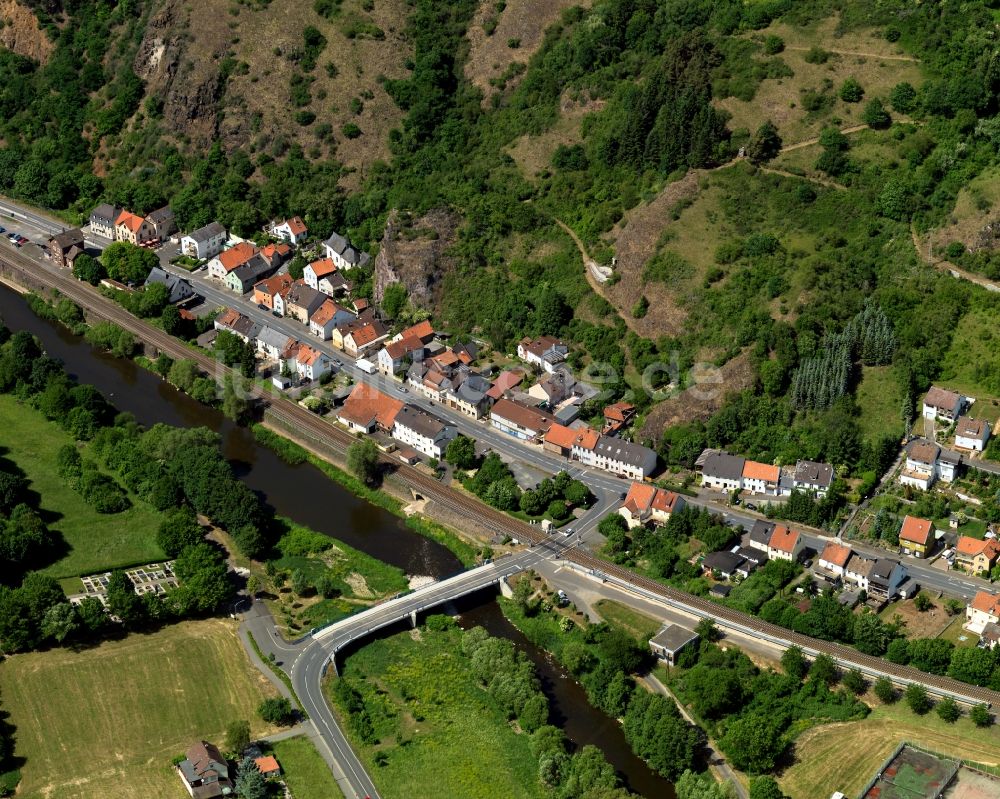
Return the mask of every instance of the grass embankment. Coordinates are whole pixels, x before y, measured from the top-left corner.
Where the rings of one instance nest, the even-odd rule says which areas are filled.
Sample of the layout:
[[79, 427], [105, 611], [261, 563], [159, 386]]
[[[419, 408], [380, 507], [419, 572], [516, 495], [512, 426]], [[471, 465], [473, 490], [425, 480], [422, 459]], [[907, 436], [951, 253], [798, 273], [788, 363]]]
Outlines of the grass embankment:
[[645, 643], [655, 636], [663, 626], [662, 622], [632, 609], [623, 604], [613, 600], [602, 599], [597, 602], [594, 607], [603, 619], [610, 624], [621, 628], [638, 640]]
[[900, 741], [909, 741], [943, 754], [992, 765], [1000, 762], [1000, 727], [977, 728], [965, 716], [953, 724], [944, 723], [933, 711], [925, 716], [916, 716], [901, 702], [890, 706], [879, 706], [864, 720], [816, 727], [805, 732], [795, 742], [795, 764], [785, 771], [779, 781], [784, 791], [792, 797], [828, 796], [834, 790], [839, 790], [850, 796], [855, 796]]
[[40, 495], [43, 516], [51, 529], [60, 533], [68, 548], [67, 554], [43, 571], [57, 578], [84, 575], [121, 566], [138, 565], [165, 559], [165, 555], [156, 543], [155, 537], [161, 516], [146, 503], [131, 494], [132, 507], [119, 514], [100, 514], [57, 474], [57, 452], [64, 444], [73, 443], [72, 438], [56, 424], [45, 419], [42, 414], [6, 394], [0, 398], [0, 423], [4, 431], [1, 453], [25, 472], [30, 482], [30, 489]]
[[355, 476], [311, 452], [299, 444], [260, 424], [253, 424], [252, 431], [257, 442], [272, 449], [285, 461], [294, 465], [308, 462], [320, 470], [328, 477], [359, 497], [405, 520], [406, 525], [416, 532], [441, 544], [451, 551], [467, 567], [476, 564], [478, 549], [444, 526], [425, 517], [408, 516], [402, 511], [404, 504], [384, 491], [367, 486]]
[[[348, 724], [352, 742], [386, 799], [443, 796], [509, 799], [542, 797], [546, 793], [538, 779], [536, 758], [531, 754], [528, 735], [518, 734], [475, 678], [468, 659], [460, 653], [461, 630], [430, 631], [422, 628], [419, 634], [406, 632], [370, 644], [349, 658], [343, 668], [343, 676], [361, 694], [379, 744], [365, 744]], [[337, 678], [333, 678], [325, 685], [329, 695]]]
[[272, 750], [281, 765], [285, 781], [294, 799], [343, 799], [343, 794], [333, 777], [328, 766], [309, 739], [303, 736], [272, 743]]
[[63, 649], [12, 656], [0, 665], [0, 694], [16, 730], [17, 754], [25, 759], [19, 796], [29, 798], [54, 796], [66, 799], [142, 798], [181, 799], [187, 795], [170, 761], [200, 738], [222, 744], [227, 723], [240, 719], [250, 720], [254, 734], [268, 733], [255, 714], [260, 701], [275, 694], [272, 685], [249, 664], [232, 623], [220, 619], [180, 623], [148, 635], [136, 635], [81, 651]]

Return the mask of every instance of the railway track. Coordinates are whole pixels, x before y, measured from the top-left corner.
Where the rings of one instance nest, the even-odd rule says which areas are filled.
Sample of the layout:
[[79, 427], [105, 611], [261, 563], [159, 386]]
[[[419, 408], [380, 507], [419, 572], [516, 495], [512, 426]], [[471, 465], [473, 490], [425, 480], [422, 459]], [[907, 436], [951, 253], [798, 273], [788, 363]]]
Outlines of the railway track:
[[[1000, 693], [896, 664], [865, 654], [845, 645], [812, 638], [766, 622], [758, 618], [665, 585], [599, 557], [577, 546], [565, 551], [563, 557], [580, 567], [596, 574], [610, 576], [627, 585], [717, 621], [750, 630], [760, 635], [799, 646], [805, 650], [827, 654], [843, 665], [876, 674], [883, 674], [903, 683], [921, 683], [933, 691], [949, 693], [993, 706], [1000, 704]], [[549, 539], [540, 530], [446, 486], [415, 468], [384, 456], [383, 462], [394, 467], [390, 479], [453, 513], [475, 520], [477, 524], [499, 535], [507, 535], [535, 546]], [[45, 271], [47, 283], [100, 318], [117, 324], [142, 340], [174, 358], [190, 358], [207, 374], [237, 373], [205, 354], [189, 348], [160, 330], [136, 318], [88, 285], [62, 275]], [[357, 440], [353, 435], [332, 425], [301, 406], [269, 395], [254, 384], [250, 394], [265, 405], [270, 416], [298, 433], [342, 454]], [[38, 279], [38, 267], [31, 262], [19, 263], [19, 258], [1, 257], [0, 266], [27, 277], [29, 284]]]

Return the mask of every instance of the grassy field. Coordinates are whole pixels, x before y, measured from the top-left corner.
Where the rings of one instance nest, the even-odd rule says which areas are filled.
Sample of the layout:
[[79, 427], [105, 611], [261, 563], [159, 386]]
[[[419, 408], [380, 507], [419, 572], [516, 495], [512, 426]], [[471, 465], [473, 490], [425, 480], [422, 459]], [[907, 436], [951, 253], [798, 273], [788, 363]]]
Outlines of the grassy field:
[[942, 361], [942, 373], [935, 382], [939, 385], [977, 398], [969, 414], [978, 417], [995, 419], [1000, 408], [993, 401], [1000, 396], [1000, 334], [996, 326], [996, 312], [988, 308], [975, 308], [961, 318], [955, 330], [948, 353]]
[[[466, 658], [459, 653], [459, 630], [436, 632], [424, 630], [403, 633], [372, 643], [350, 657], [344, 667], [344, 676], [362, 695], [380, 744], [363, 744], [351, 730], [350, 736], [385, 799], [433, 796], [476, 797], [480, 799], [532, 799], [546, 794], [537, 777], [536, 761], [530, 752], [528, 736], [515, 732], [472, 674]], [[375, 763], [376, 753], [388, 759], [380, 766]], [[326, 688], [332, 693], [333, 681]]]
[[901, 703], [891, 706], [878, 706], [866, 720], [826, 725], [808, 730], [795, 741], [795, 763], [778, 779], [784, 791], [794, 798], [829, 796], [835, 789], [854, 797], [901, 740], [910, 741], [946, 755], [959, 756], [987, 764], [997, 764], [1000, 759], [1000, 727], [994, 726], [984, 730], [976, 727], [965, 717], [954, 724], [944, 723], [933, 711], [922, 718], [915, 715]]
[[68, 547], [68, 554], [43, 571], [57, 578], [87, 574], [123, 565], [130, 565], [162, 560], [165, 556], [154, 540], [161, 516], [148, 505], [131, 495], [133, 506], [125, 512], [117, 514], [99, 514], [59, 477], [56, 470], [56, 459], [59, 448], [73, 440], [62, 429], [33, 409], [20, 403], [8, 394], [0, 397], [0, 423], [4, 432], [0, 452], [24, 471], [30, 481], [30, 489], [41, 495], [41, 509], [50, 529], [60, 532]]
[[861, 412], [859, 420], [860, 429], [865, 439], [871, 440], [887, 433], [902, 433], [902, 396], [897, 383], [891, 372], [891, 367], [863, 367], [862, 379], [857, 389], [857, 401]]
[[1000, 199], [1000, 167], [989, 167], [967, 182], [959, 192], [954, 208], [948, 217], [947, 224], [929, 233], [924, 240], [931, 248], [946, 247], [951, 241], [960, 241], [969, 246], [974, 244], [979, 233], [995, 216], [995, 208]]
[[611, 624], [622, 628], [639, 640], [645, 642], [656, 635], [663, 625], [660, 621], [638, 612], [616, 601], [603, 599], [595, 603], [595, 608], [604, 620]]
[[17, 754], [25, 759], [19, 798], [58, 797], [62, 799], [146, 798], [183, 799], [187, 794], [171, 766], [171, 759], [201, 737], [222, 745], [226, 724], [239, 719], [250, 720], [254, 734], [266, 733], [255, 712], [264, 697], [276, 694], [268, 681], [250, 666], [231, 622], [219, 620], [180, 623], [151, 635], [137, 635], [79, 652], [64, 649], [13, 656], [0, 664], [0, 694], [16, 728]]
[[295, 799], [342, 799], [343, 794], [333, 777], [327, 765], [310, 740], [303, 736], [272, 743], [272, 749], [282, 768], [285, 781]]

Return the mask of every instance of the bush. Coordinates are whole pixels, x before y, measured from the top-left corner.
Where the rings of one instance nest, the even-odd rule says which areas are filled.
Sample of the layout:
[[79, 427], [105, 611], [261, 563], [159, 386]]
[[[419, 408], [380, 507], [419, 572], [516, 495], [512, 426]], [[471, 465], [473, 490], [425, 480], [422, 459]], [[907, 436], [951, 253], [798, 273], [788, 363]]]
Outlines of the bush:
[[355, 123], [348, 122], [343, 125], [340, 132], [348, 139], [355, 139], [361, 136], [362, 132], [360, 128]]
[[907, 705], [912, 712], [918, 715], [924, 715], [931, 709], [931, 702], [926, 689], [922, 685], [914, 683], [909, 685], [905, 692], [905, 700]]
[[258, 713], [263, 720], [271, 724], [276, 724], [284, 726], [294, 722], [295, 715], [289, 699], [285, 698], [270, 698], [262, 702], [258, 709]]
[[830, 53], [816, 45], [808, 50], [803, 59], [808, 63], [813, 64], [825, 64], [829, 59]]
[[988, 727], [992, 724], [993, 720], [988, 704], [978, 704], [971, 709], [969, 713], [969, 718], [977, 727], [984, 728]]
[[852, 77], [845, 79], [838, 92], [838, 95], [843, 102], [854, 103], [860, 102], [864, 96], [864, 90], [858, 81]]
[[885, 704], [893, 704], [898, 699], [898, 695], [894, 686], [888, 677], [882, 676], [877, 679], [873, 687], [873, 691], [878, 699]]
[[941, 719], [947, 723], [953, 723], [957, 721], [961, 714], [960, 708], [953, 698], [947, 697], [939, 702], [935, 708], [936, 712]]
[[769, 55], [775, 55], [781, 52], [785, 49], [785, 44], [783, 39], [777, 35], [772, 34], [765, 37], [763, 44], [764, 52]]

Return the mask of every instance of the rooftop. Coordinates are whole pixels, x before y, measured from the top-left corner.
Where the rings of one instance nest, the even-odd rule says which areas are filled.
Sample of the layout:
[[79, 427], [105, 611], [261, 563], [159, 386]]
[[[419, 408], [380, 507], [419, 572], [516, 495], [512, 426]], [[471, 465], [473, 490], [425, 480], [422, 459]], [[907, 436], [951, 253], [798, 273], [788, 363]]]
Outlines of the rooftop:
[[526, 430], [545, 432], [555, 423], [554, 419], [550, 414], [507, 399], [501, 399], [494, 404], [491, 415], [513, 423]]
[[959, 403], [961, 399], [961, 395], [955, 392], [937, 387], [933, 385], [928, 392], [924, 400], [925, 405], [941, 410], [952, 412]]
[[988, 423], [983, 420], [977, 420], [967, 416], [962, 416], [957, 422], [955, 434], [962, 437], [984, 440], [990, 428]]
[[900, 540], [914, 543], [926, 546], [931, 539], [933, 532], [933, 525], [931, 521], [907, 515], [904, 519], [899, 535]]
[[817, 485], [823, 487], [827, 487], [832, 483], [833, 477], [833, 470], [831, 465], [804, 460], [799, 460], [796, 465], [794, 475], [794, 481], [806, 483], [812, 485]]
[[704, 475], [717, 478], [738, 481], [742, 479], [745, 459], [725, 452], [710, 452], [705, 455], [702, 470]]
[[214, 237], [221, 235], [225, 237], [226, 231], [223, 225], [216, 221], [210, 223], [187, 234], [186, 238], [190, 238], [198, 242], [207, 241]]
[[993, 616], [1000, 616], [1000, 595], [996, 595], [985, 591], [979, 591], [970, 603], [970, 607]]
[[235, 269], [250, 260], [258, 251], [256, 247], [250, 242], [241, 242], [226, 250], [218, 256], [219, 262], [227, 273]]
[[799, 533], [783, 525], [776, 525], [772, 533], [769, 543], [769, 547], [778, 551], [790, 554], [794, 552], [800, 538]]
[[671, 652], [677, 652], [686, 645], [698, 639], [698, 635], [692, 631], [675, 624], [670, 624], [662, 630], [650, 640], [650, 644], [664, 649]]
[[933, 464], [937, 461], [940, 451], [940, 447], [935, 443], [922, 439], [916, 439], [908, 446], [908, 457], [916, 462], [926, 464]]
[[845, 567], [852, 554], [852, 548], [832, 542], [828, 542], [820, 556], [820, 560], [827, 562], [842, 568]]
[[404, 408], [404, 403], [381, 392], [364, 382], [357, 384], [345, 402], [339, 414], [340, 419], [366, 427], [376, 424], [383, 429], [390, 430], [395, 421], [397, 414]]
[[424, 438], [435, 439], [444, 432], [449, 425], [442, 419], [413, 405], [404, 405], [395, 418], [395, 424], [413, 431]]
[[773, 483], [777, 483], [780, 478], [780, 467], [766, 464], [750, 460], [745, 460], [743, 468], [742, 477], [749, 479], [762, 480]]
[[309, 267], [315, 275], [317, 279], [331, 274], [337, 271], [337, 267], [330, 258], [323, 258], [310, 263]]

